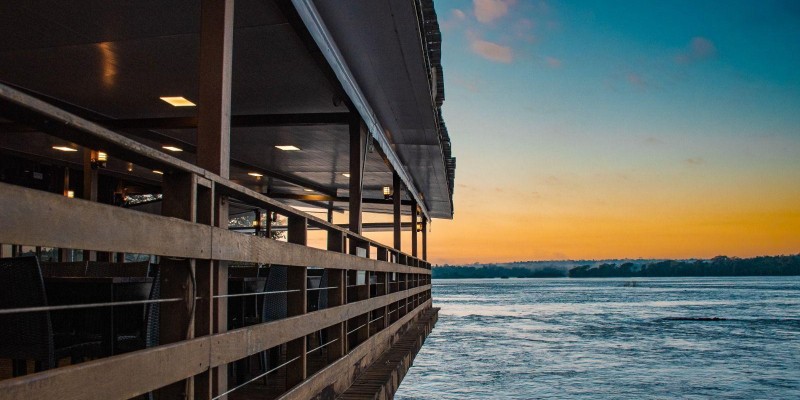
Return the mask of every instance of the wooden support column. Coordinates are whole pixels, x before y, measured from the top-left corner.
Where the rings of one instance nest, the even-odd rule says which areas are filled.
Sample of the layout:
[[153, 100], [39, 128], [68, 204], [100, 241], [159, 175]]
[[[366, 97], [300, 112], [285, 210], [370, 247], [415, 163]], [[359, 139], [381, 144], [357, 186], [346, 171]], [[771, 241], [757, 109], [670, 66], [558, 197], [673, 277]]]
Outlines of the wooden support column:
[[[234, 0], [201, 0], [199, 79], [198, 86], [197, 165], [224, 178], [229, 178], [230, 162], [230, 132], [234, 14]], [[227, 294], [227, 263], [222, 261], [203, 261], [198, 266], [197, 281], [204, 298]], [[198, 310], [198, 334], [209, 334], [227, 331], [227, 302], [224, 298], [203, 304]], [[209, 184], [209, 190], [202, 193], [203, 209], [203, 219], [212, 225], [223, 228], [228, 228], [228, 200], [221, 196]], [[227, 367], [218, 368], [197, 376], [197, 399], [209, 399], [227, 390]]]
[[[394, 249], [400, 251], [401, 249], [402, 240], [401, 235], [401, 206], [402, 184], [400, 177], [396, 172], [393, 172], [393, 217]], [[399, 263], [399, 259], [395, 261]]]
[[[345, 269], [328, 269], [328, 286], [337, 288], [327, 290], [328, 300], [328, 307], [334, 307], [346, 304], [347, 302], [346, 292], [347, 288], [346, 273]], [[341, 322], [330, 327], [326, 330], [327, 334], [327, 341], [335, 341], [327, 347], [328, 362], [332, 362], [337, 359], [347, 354], [346, 322]], [[344, 242], [344, 236], [342, 232], [337, 230], [328, 230], [328, 241], [327, 250], [342, 253], [345, 251]]]
[[[98, 174], [96, 169], [92, 168], [92, 160], [97, 158], [97, 152], [89, 149], [84, 149], [83, 164], [83, 188], [82, 199], [96, 202], [98, 198]], [[96, 251], [84, 250], [83, 253], [83, 261], [97, 261], [97, 256]]]
[[261, 226], [262, 218], [262, 214], [260, 209], [256, 209], [255, 211], [254, 209], [254, 224], [255, 236], [261, 236], [262, 227]]
[[[289, 267], [287, 271], [287, 290], [291, 291], [287, 295], [287, 315], [290, 317], [307, 313], [307, 281], [307, 269], [303, 267]], [[307, 375], [306, 348], [306, 336], [287, 342], [287, 352], [286, 357], [288, 361], [299, 356], [299, 359], [288, 365], [286, 375], [286, 389], [290, 388], [304, 380]], [[287, 242], [303, 245], [307, 245], [307, 219], [302, 217], [288, 216]]]
[[[163, 257], [160, 262], [161, 298], [184, 298], [183, 302], [160, 304], [160, 343], [165, 344], [177, 342], [194, 337], [195, 286], [193, 277], [195, 268], [194, 260]], [[163, 192], [162, 215], [190, 221], [195, 221], [197, 204], [196, 199], [196, 176], [188, 173], [164, 174], [162, 186]], [[188, 398], [194, 398], [194, 383], [192, 378], [166, 386], [159, 390], [159, 398], [169, 399]]]
[[[63, 176], [62, 193], [65, 197], [69, 195], [70, 185], [70, 172], [69, 167], [63, 167]], [[62, 248], [58, 248], [58, 261], [62, 262], [66, 262], [71, 261], [70, 256], [71, 252], [70, 249]]]
[[[357, 113], [353, 113], [349, 122], [350, 143], [349, 152], [350, 157], [349, 170], [350, 175], [349, 182], [349, 230], [358, 234], [362, 234], [362, 198], [364, 163], [366, 140], [366, 133], [360, 118]], [[355, 254], [354, 247], [357, 241], [351, 241], [351, 253]]]
[[418, 242], [417, 238], [418, 238], [417, 232], [418, 212], [418, 207], [415, 201], [412, 201], [411, 214], [411, 228], [412, 256], [417, 258], [418, 254]]
[[427, 217], [423, 216], [422, 221], [422, 259], [427, 262], [427, 232], [428, 228], [427, 227], [428, 221]]

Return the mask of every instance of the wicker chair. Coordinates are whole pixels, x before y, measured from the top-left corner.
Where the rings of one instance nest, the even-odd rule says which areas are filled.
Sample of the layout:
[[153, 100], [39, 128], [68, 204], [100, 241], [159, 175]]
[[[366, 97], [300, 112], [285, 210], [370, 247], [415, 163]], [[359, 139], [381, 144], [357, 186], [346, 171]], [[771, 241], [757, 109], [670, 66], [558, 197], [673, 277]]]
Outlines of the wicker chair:
[[[262, 323], [282, 319], [287, 317], [287, 292], [286, 294], [288, 279], [288, 268], [285, 266], [271, 266], [264, 287], [264, 292], [271, 292], [280, 291], [284, 293], [268, 293], [264, 295], [262, 311]], [[276, 365], [279, 357], [279, 348], [276, 347], [261, 353], [261, 366], [264, 371], [268, 371], [271, 365]], [[266, 355], [269, 351], [269, 357]], [[264, 379], [266, 384], [266, 376]]]
[[41, 263], [42, 274], [44, 278], [51, 277], [81, 277], [86, 276], [87, 265], [87, 261], [79, 261], [75, 262], [47, 262]]
[[150, 270], [150, 262], [148, 261], [121, 263], [116, 263], [89, 261], [86, 270], [86, 276], [91, 277], [145, 277], [149, 276]]
[[[145, 306], [144, 317], [140, 329], [136, 332], [118, 335], [116, 339], [117, 341], [117, 349], [121, 353], [158, 346], [159, 340], [160, 305], [157, 303], [150, 303]], [[154, 268], [156, 270], [154, 280], [147, 300], [160, 300], [160, 269]]]
[[[26, 373], [26, 360], [35, 360], [37, 371], [56, 367], [59, 358], [70, 357], [74, 363], [87, 356], [94, 356], [100, 353], [101, 341], [81, 341], [71, 335], [58, 337], [54, 335], [49, 311], [42, 311], [0, 315], [0, 358], [13, 359], [13, 376], [18, 376]], [[4, 286], [0, 292], [0, 308], [5, 309], [32, 307], [46, 307], [48, 303], [40, 267], [35, 256], [0, 259], [0, 283]]]

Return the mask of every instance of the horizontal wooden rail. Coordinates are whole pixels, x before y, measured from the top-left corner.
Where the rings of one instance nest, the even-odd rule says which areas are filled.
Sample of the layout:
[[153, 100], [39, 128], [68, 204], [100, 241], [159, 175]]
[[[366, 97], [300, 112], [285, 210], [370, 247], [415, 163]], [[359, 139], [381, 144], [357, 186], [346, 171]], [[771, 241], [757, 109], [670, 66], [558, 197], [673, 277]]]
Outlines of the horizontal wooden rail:
[[[96, 360], [26, 376], [0, 381], [0, 399], [58, 398], [65, 400], [91, 398], [116, 399], [127, 399], [196, 375], [213, 367], [225, 364], [307, 335], [348, 319], [405, 298], [409, 298], [430, 289], [429, 285], [297, 316], [213, 335]], [[402, 323], [404, 318], [389, 327]]]
[[351, 303], [341, 306], [321, 310], [310, 313], [266, 323], [245, 327], [219, 334], [214, 336], [211, 352], [211, 366], [213, 367], [232, 362], [245, 357], [326, 328], [330, 326], [390, 304], [402, 299], [409, 298], [430, 289], [430, 286], [422, 286], [404, 291]]
[[87, 201], [8, 184], [0, 183], [0, 239], [0, 243], [7, 243], [102, 251], [149, 254], [171, 257], [265, 263], [305, 267], [310, 266], [317, 267], [403, 273], [431, 274], [427, 269], [386, 262], [238, 233], [224, 229]]
[[96, 360], [6, 380], [0, 381], [0, 399], [46, 399], [77, 400], [90, 398], [95, 399], [128, 399], [208, 370], [209, 366], [209, 336]]
[[432, 306], [432, 299], [424, 302], [388, 327], [378, 332], [352, 351], [321, 370], [317, 372], [279, 398], [281, 400], [301, 400], [313, 398], [328, 388], [332, 388], [338, 394], [343, 392], [356, 378], [355, 373], [363, 365], [369, 365], [391, 346], [392, 338], [399, 333], [397, 332], [413, 319], [423, 310]]
[[[0, 83], [0, 106], [8, 109], [23, 122], [31, 125], [45, 132], [88, 148], [101, 149], [117, 157], [137, 164], [167, 172], [183, 172], [195, 174], [215, 184], [219, 192], [242, 201], [288, 216], [297, 216], [306, 218], [310, 225], [330, 231], [341, 231], [350, 238], [395, 252], [391, 247], [345, 229], [313, 215], [295, 209], [289, 206], [192, 164], [114, 132], [96, 123], [67, 112], [27, 94]], [[409, 259], [418, 260], [417, 258], [404, 253], [400, 253]], [[423, 260], [418, 261], [427, 265]]]
[[310, 266], [324, 268], [351, 269], [385, 272], [431, 274], [430, 270], [340, 253], [313, 248], [295, 244], [246, 235], [223, 229], [216, 228], [212, 230], [212, 259], [246, 262], [266, 263], [295, 266]]
[[207, 259], [211, 257], [211, 227], [174, 218], [159, 216], [79, 199], [73, 199], [55, 194], [8, 184], [0, 183], [0, 243], [57, 247], [62, 248], [149, 254], [183, 258]]

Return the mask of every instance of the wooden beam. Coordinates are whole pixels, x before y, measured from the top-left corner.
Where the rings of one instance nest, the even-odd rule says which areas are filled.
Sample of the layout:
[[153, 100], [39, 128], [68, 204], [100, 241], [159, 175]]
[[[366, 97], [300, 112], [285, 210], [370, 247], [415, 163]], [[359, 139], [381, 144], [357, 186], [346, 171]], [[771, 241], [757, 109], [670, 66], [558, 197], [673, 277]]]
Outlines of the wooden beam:
[[[182, 298], [182, 302], [161, 304], [160, 309], [161, 314], [159, 332], [159, 342], [165, 344], [179, 342], [194, 337], [195, 279], [195, 260], [163, 257], [160, 263], [160, 295], [164, 298]], [[191, 222], [195, 222], [197, 210], [197, 180], [196, 175], [185, 173], [164, 174], [163, 190], [162, 215], [177, 218]], [[164, 398], [177, 398], [183, 396], [194, 398], [194, 380], [190, 378], [185, 381], [172, 384], [159, 390], [159, 395]]]
[[394, 248], [399, 251], [401, 250], [402, 239], [401, 236], [401, 207], [402, 183], [399, 176], [396, 172], [393, 172], [393, 213], [394, 221], [393, 219], [394, 227]]
[[[337, 196], [310, 194], [275, 193], [264, 194], [271, 198], [278, 199], [285, 199], [303, 201], [318, 201], [339, 202], [350, 203], [350, 197], [341, 196]], [[362, 203], [367, 204], [382, 204], [391, 205], [394, 203], [392, 198], [388, 200], [381, 198], [380, 199], [374, 198], [362, 198]], [[409, 206], [413, 204], [411, 200], [402, 200], [402, 205], [407, 205]]]
[[[228, 179], [230, 175], [230, 149], [233, 35], [234, 29], [234, 0], [201, 0], [199, 79], [199, 96], [197, 128], [197, 163], [199, 167], [219, 175], [222, 179]], [[208, 296], [227, 294], [227, 265], [225, 261], [215, 260], [201, 263], [202, 269], [197, 273], [198, 281], [205, 286], [200, 290]], [[199, 375], [196, 380], [198, 399], [210, 399], [216, 395], [227, 390], [227, 369], [216, 368]], [[208, 334], [227, 331], [227, 303], [223, 298], [212, 304], [207, 304], [200, 311], [206, 314], [199, 318], [207, 325], [201, 327], [200, 332]], [[222, 195], [212, 190], [204, 211], [213, 227], [228, 229], [228, 202]], [[195, 397], [191, 387], [186, 391], [189, 398]]]
[[418, 209], [417, 205], [413, 204], [411, 208], [411, 223], [412, 227], [411, 232], [411, 237], [412, 251], [411, 253], [413, 257], [418, 257], [418, 237], [417, 233], [418, 213], [417, 214]]
[[[234, 128], [243, 127], [297, 126], [338, 125], [344, 125], [348, 124], [349, 113], [344, 112], [336, 113], [310, 113], [276, 114], [240, 115], [231, 116], [230, 126]], [[113, 129], [120, 129], [124, 130], [131, 129], [193, 129], [198, 127], [198, 117], [172, 117], [170, 118], [148, 118], [134, 119], [96, 120], [94, 121]], [[20, 124], [5, 124], [12, 128], [16, 128]], [[0, 132], [3, 127], [0, 123]]]
[[349, 209], [349, 230], [358, 234], [362, 234], [362, 208], [363, 186], [364, 159], [366, 152], [366, 133], [361, 120], [358, 114], [353, 113], [349, 122], [349, 132], [350, 136], [349, 147]]
[[427, 218], [423, 216], [422, 221], [422, 260], [426, 261], [426, 263], [428, 259], [427, 254], [427, 232], [428, 228], [427, 226], [428, 222]]
[[[289, 268], [287, 272], [287, 292], [287, 315], [291, 317], [306, 314], [307, 310], [307, 268]], [[306, 336], [301, 336], [288, 342], [286, 356], [289, 360], [297, 358], [297, 360], [288, 365], [286, 371], [286, 387], [289, 388], [301, 382], [306, 378], [307, 368], [306, 347], [307, 343]], [[289, 216], [287, 238], [289, 243], [307, 246], [307, 220], [301, 217]]]

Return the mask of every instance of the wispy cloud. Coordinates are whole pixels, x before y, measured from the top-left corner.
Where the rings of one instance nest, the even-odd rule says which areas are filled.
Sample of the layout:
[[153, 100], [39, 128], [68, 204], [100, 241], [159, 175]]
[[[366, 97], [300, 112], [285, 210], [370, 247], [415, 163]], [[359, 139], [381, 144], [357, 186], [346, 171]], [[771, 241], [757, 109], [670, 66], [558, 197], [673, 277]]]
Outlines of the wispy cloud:
[[693, 166], [701, 165], [705, 163], [705, 160], [701, 157], [693, 157], [685, 159], [685, 162], [690, 165]]
[[634, 73], [628, 73], [626, 77], [627, 81], [632, 85], [639, 88], [644, 88], [648, 85], [644, 78], [640, 74]]
[[531, 20], [526, 18], [522, 18], [515, 22], [512, 29], [516, 38], [529, 43], [534, 43], [537, 38], [532, 33], [534, 26], [534, 22]]
[[644, 139], [644, 143], [648, 145], [660, 145], [665, 143], [664, 141], [658, 138], [653, 136], [649, 136]]
[[467, 16], [465, 12], [459, 9], [453, 9], [447, 17], [440, 20], [440, 26], [445, 30], [449, 30], [459, 26], [463, 24], [467, 20]]
[[561, 60], [557, 58], [551, 57], [547, 56], [549, 57], [545, 57], [545, 63], [546, 63], [548, 67], [556, 69], [561, 67], [562, 65], [562, 60]]
[[480, 91], [479, 86], [479, 82], [475, 80], [465, 79], [457, 75], [453, 75], [452, 80], [456, 85], [464, 88], [473, 93], [477, 93]]
[[477, 20], [482, 23], [490, 23], [508, 14], [509, 7], [514, 4], [517, 0], [473, 0], [474, 9], [474, 13]]
[[501, 63], [511, 63], [513, 60], [513, 52], [510, 47], [502, 45], [482, 39], [472, 32], [468, 32], [467, 36], [469, 40], [471, 50], [475, 53], [488, 60]]
[[707, 60], [716, 57], [717, 53], [717, 49], [712, 41], [706, 38], [700, 37], [694, 37], [690, 42], [687, 49], [682, 53], [676, 56], [675, 60], [677, 63], [684, 64]]

